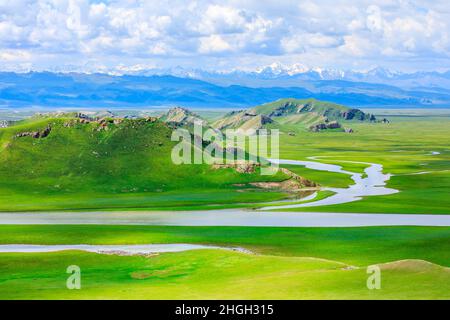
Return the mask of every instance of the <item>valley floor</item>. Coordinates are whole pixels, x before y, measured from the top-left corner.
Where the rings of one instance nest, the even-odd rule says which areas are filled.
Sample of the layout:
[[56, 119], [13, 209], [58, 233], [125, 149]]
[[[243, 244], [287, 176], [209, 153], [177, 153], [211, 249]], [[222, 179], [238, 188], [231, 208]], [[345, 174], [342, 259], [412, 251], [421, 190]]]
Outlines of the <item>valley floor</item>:
[[[311, 228], [188, 227], [116, 226], [73, 226], [0, 226], [0, 243], [57, 244], [77, 243], [104, 244], [190, 243], [245, 247], [254, 253], [245, 253], [206, 249], [149, 256], [121, 256], [69, 251], [53, 253], [0, 253], [0, 298], [7, 299], [230, 299], [450, 299], [450, 228], [434, 227]], [[68, 290], [65, 285], [68, 276], [65, 271], [70, 264], [81, 267], [82, 290]], [[377, 264], [381, 271], [381, 289], [368, 290], [367, 285], [367, 266]]]
[[[310, 157], [316, 157], [321, 162], [337, 164], [350, 171], [363, 173], [366, 166], [347, 162], [354, 161], [383, 164], [383, 173], [392, 175], [387, 183], [387, 187], [399, 190], [398, 193], [382, 196], [366, 197], [359, 201], [350, 203], [335, 205], [289, 209], [295, 211], [391, 213], [450, 214], [450, 199], [448, 195], [450, 188], [450, 146], [448, 138], [450, 134], [450, 117], [417, 116], [411, 117], [390, 115], [390, 124], [353, 124], [354, 134], [344, 135], [340, 133], [318, 133], [300, 132], [295, 136], [286, 136], [281, 138], [281, 147], [280, 158], [306, 160]], [[294, 168], [295, 172], [309, 178], [313, 178], [323, 186], [338, 187], [349, 177], [344, 175], [331, 174], [299, 168]]]
[[[184, 243], [246, 248], [253, 253], [206, 249], [146, 256], [110, 255], [72, 251], [48, 253], [0, 253], [0, 299], [409, 299], [450, 299], [450, 227], [387, 226], [363, 227], [218, 227], [94, 225], [0, 225], [0, 244], [163, 244]], [[295, 135], [282, 134], [280, 158], [304, 160], [319, 155], [320, 161], [342, 165], [346, 170], [363, 173], [366, 165], [344, 162], [348, 160], [383, 164], [383, 173], [392, 175], [386, 186], [401, 191], [391, 195], [366, 197], [359, 201], [337, 205], [288, 209], [294, 211], [347, 213], [450, 214], [450, 147], [448, 139], [450, 135], [450, 117], [409, 117], [392, 115], [390, 124], [353, 124], [354, 133], [328, 132], [312, 133], [287, 126], [284, 131], [293, 131]], [[287, 195], [281, 193], [245, 192], [234, 190], [199, 190], [195, 191], [154, 194], [128, 194], [105, 197], [101, 195], [79, 194], [60, 197], [35, 195], [3, 194], [0, 199], [0, 211], [89, 210], [100, 208], [108, 210], [210, 210], [237, 207], [258, 208], [257, 202], [280, 200]], [[352, 183], [349, 175], [311, 170], [297, 166], [289, 169], [326, 187], [345, 187]], [[74, 264], [81, 268], [81, 290], [68, 290], [66, 268]], [[381, 271], [381, 289], [368, 290], [369, 265], [378, 265]], [[320, 192], [319, 197], [324, 198], [333, 194]]]
[[[378, 213], [450, 214], [450, 199], [447, 195], [450, 188], [450, 146], [448, 140], [450, 133], [450, 117], [416, 116], [412, 117], [391, 115], [389, 124], [356, 123], [352, 124], [355, 133], [331, 132], [312, 133], [293, 125], [286, 124], [281, 127], [280, 159], [307, 160], [313, 157], [323, 163], [337, 164], [350, 171], [363, 173], [367, 165], [347, 161], [377, 163], [383, 165], [383, 173], [391, 175], [386, 187], [399, 190], [396, 194], [368, 197], [356, 202], [316, 207], [308, 207], [288, 209], [294, 211], [352, 212]], [[102, 210], [208, 210], [228, 208], [254, 208], [261, 207], [258, 203], [280, 200], [288, 196], [282, 192], [269, 192], [230, 185], [218, 188], [204, 185], [194, 181], [178, 190], [159, 192], [124, 192], [106, 193], [80, 190], [68, 192], [22, 192], [23, 187], [13, 191], [0, 185], [0, 211], [44, 211], [79, 210], [83, 211]], [[348, 174], [312, 170], [300, 166], [282, 165], [295, 173], [318, 183], [323, 187], [344, 188], [354, 183]], [[234, 178], [230, 172], [226, 172], [227, 177], [231, 182]], [[218, 181], [222, 173], [210, 178]], [[287, 135], [287, 131], [296, 135]]]

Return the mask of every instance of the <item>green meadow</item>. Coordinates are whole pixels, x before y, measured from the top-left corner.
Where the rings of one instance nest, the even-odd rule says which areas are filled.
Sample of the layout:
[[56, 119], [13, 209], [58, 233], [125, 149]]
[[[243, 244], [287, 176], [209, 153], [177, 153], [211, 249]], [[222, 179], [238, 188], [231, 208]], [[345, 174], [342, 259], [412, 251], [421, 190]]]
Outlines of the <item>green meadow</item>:
[[[273, 227], [182, 227], [160, 226], [58, 225], [0, 225], [0, 244], [155, 244], [186, 243], [246, 248], [252, 253], [208, 249], [144, 256], [107, 255], [73, 251], [50, 253], [0, 253], [0, 299], [443, 299], [450, 299], [450, 227], [277, 228]], [[68, 128], [63, 125], [68, 119], [55, 118], [29, 121], [0, 131], [0, 211], [81, 210], [190, 210], [197, 209], [254, 208], [265, 206], [264, 202], [279, 200], [294, 195], [281, 192], [257, 190], [241, 186], [253, 181], [281, 181], [287, 178], [281, 173], [273, 177], [261, 176], [258, 171], [252, 174], [240, 174], [231, 168], [214, 170], [207, 166], [174, 166], [169, 159], [172, 146], [168, 129], [159, 123], [124, 122], [120, 127], [98, 132], [93, 124]], [[271, 124], [281, 130], [280, 159], [306, 160], [315, 156], [322, 162], [337, 164], [349, 171], [363, 173], [367, 165], [345, 162], [356, 161], [382, 164], [384, 173], [393, 174], [386, 186], [400, 190], [398, 194], [368, 197], [356, 202], [331, 206], [289, 209], [295, 211], [449, 214], [450, 164], [450, 116], [420, 113], [410, 116], [389, 113], [390, 124], [351, 122], [354, 133], [332, 131], [312, 132], [289, 122]], [[344, 188], [352, 183], [349, 175], [307, 169], [299, 166], [284, 166], [293, 172], [326, 187]], [[66, 286], [68, 265], [79, 265], [82, 273], [82, 290], [68, 290]], [[51, 122], [52, 132], [46, 139], [13, 138], [19, 131], [44, 129]], [[366, 284], [370, 264], [381, 268], [381, 290], [369, 290]], [[333, 192], [319, 191], [316, 199], [328, 198]]]
[[[379, 213], [401, 213], [450, 214], [450, 200], [448, 196], [450, 187], [450, 117], [446, 116], [435, 117], [425, 116], [408, 117], [404, 116], [389, 116], [390, 124], [354, 123], [350, 126], [356, 131], [352, 134], [345, 134], [337, 132], [327, 132], [313, 133], [296, 128], [296, 136], [283, 135], [281, 139], [280, 158], [287, 159], [306, 159], [310, 157], [320, 157], [319, 161], [341, 165], [346, 170], [362, 173], [367, 165], [348, 163], [344, 161], [357, 161], [382, 164], [384, 168], [383, 172], [393, 175], [387, 183], [387, 187], [398, 189], [399, 193], [385, 196], [367, 197], [360, 201], [351, 203], [318, 207], [289, 209], [295, 211], [356, 212]], [[289, 168], [307, 177], [313, 178], [324, 186], [341, 187], [348, 185], [349, 175], [316, 171], [300, 168], [293, 169], [291, 165]], [[432, 152], [440, 152], [433, 156]], [[423, 174], [416, 173], [427, 172]]]
[[[211, 249], [161, 254], [148, 257], [106, 255], [69, 251], [56, 253], [0, 254], [0, 298], [9, 299], [246, 299], [449, 299], [450, 285], [450, 228], [428, 227], [315, 228], [269, 228], [211, 227], [94, 226], [1, 226], [0, 243], [59, 244], [81, 243], [96, 244], [193, 243], [240, 247], [252, 250], [253, 254]], [[64, 286], [68, 276], [65, 272], [68, 265], [77, 265], [81, 267], [82, 281], [82, 290], [69, 290]], [[381, 270], [381, 290], [371, 290], [367, 288], [367, 266], [377, 264]]]
[[[65, 128], [63, 124], [68, 119], [42, 119], [38, 121], [26, 121], [19, 125], [0, 130], [0, 176], [2, 180], [0, 187], [0, 211], [84, 210], [125, 210], [129, 209], [146, 210], [169, 210], [210, 209], [238, 207], [258, 207], [257, 202], [278, 200], [289, 196], [282, 192], [247, 189], [235, 186], [253, 181], [279, 181], [285, 179], [281, 173], [273, 177], [256, 174], [240, 174], [231, 169], [212, 170], [207, 165], [173, 165], [169, 156], [174, 143], [170, 139], [170, 130], [161, 124], [125, 123], [121, 127], [107, 131], [97, 132], [94, 125], [87, 125]], [[400, 190], [397, 194], [365, 198], [361, 201], [347, 204], [289, 210], [349, 212], [449, 214], [450, 202], [448, 192], [450, 185], [450, 147], [448, 141], [450, 134], [450, 117], [445, 115], [437, 116], [391, 116], [389, 124], [352, 122], [351, 126], [355, 132], [351, 134], [340, 132], [310, 132], [301, 126], [285, 124], [279, 126], [281, 132], [280, 158], [304, 160], [316, 156], [322, 162], [338, 164], [350, 171], [363, 173], [367, 165], [350, 163], [344, 161], [372, 162], [382, 164], [385, 172], [393, 175], [386, 186]], [[290, 170], [325, 187], [345, 187], [353, 183], [349, 175], [312, 170], [297, 166], [285, 166]], [[13, 138], [18, 132], [42, 129], [52, 123], [52, 132], [46, 139]]]
[[[119, 125], [110, 125], [107, 130], [98, 131], [98, 125], [93, 123], [87, 124], [76, 123], [67, 127], [74, 119], [70, 118], [46, 118], [29, 120], [0, 131], [0, 211], [16, 211], [122, 209], [131, 208], [158, 209], [217, 204], [228, 205], [276, 200], [287, 196], [278, 192], [267, 193], [262, 190], [251, 190], [244, 192], [236, 185], [259, 181], [279, 181], [287, 178], [282, 172], [272, 176], [260, 176], [258, 167], [253, 174], [241, 174], [230, 168], [215, 170], [206, 164], [190, 165], [177, 165], [172, 162], [171, 152], [176, 143], [171, 140], [171, 129], [159, 121], [150, 123], [143, 120], [125, 121]], [[16, 137], [17, 133], [43, 130], [49, 126], [53, 129], [47, 138]]]

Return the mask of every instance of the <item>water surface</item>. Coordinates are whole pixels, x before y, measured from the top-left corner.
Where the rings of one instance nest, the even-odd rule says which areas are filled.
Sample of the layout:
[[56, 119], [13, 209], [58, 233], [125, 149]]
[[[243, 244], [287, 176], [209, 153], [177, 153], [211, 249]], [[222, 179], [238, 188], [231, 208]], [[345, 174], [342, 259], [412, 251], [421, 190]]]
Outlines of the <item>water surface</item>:
[[[276, 209], [282, 209], [305, 207], [321, 206], [346, 203], [360, 200], [365, 196], [372, 196], [387, 195], [397, 193], [399, 190], [385, 187], [386, 183], [390, 178], [391, 174], [384, 174], [382, 164], [346, 161], [344, 162], [366, 164], [369, 166], [364, 170], [365, 175], [345, 170], [340, 165], [328, 164], [315, 161], [281, 160], [272, 159], [270, 161], [280, 164], [296, 165], [303, 166], [310, 169], [337, 173], [350, 175], [354, 183], [346, 188], [322, 188], [322, 190], [334, 191], [333, 195], [321, 200], [305, 203], [277, 206]], [[261, 210], [275, 209], [274, 207], [263, 207]]]
[[393, 214], [341, 213], [295, 212], [280, 212], [256, 211], [237, 209], [227, 209], [228, 210], [192, 211], [134, 212], [130, 211], [114, 212], [59, 212], [25, 213], [0, 213], [0, 224], [45, 225], [65, 224], [94, 225], [149, 225], [172, 226], [226, 226], [303, 227], [345, 227], [368, 226], [393, 226], [398, 225], [421, 226], [450, 226], [450, 215]]
[[67, 245], [40, 245], [18, 244], [10, 244], [8, 245], [0, 245], [0, 253], [33, 253], [54, 252], [70, 250], [78, 250], [97, 253], [108, 254], [113, 254], [134, 255], [173, 252], [177, 252], [202, 249], [224, 249], [236, 251], [246, 252], [246, 250], [241, 248], [233, 248], [213, 246], [190, 244], [157, 244], [135, 245], [89, 245], [85, 244]]

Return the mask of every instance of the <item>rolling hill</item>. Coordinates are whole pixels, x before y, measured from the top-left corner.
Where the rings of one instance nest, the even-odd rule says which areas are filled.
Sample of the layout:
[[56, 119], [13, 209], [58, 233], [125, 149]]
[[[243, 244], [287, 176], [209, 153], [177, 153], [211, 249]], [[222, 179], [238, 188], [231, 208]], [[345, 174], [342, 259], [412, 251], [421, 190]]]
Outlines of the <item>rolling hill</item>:
[[252, 172], [242, 173], [230, 167], [219, 168], [203, 164], [189, 164], [177, 165], [172, 162], [171, 153], [173, 147], [177, 142], [171, 141], [171, 127], [159, 120], [151, 117], [138, 119], [110, 118], [91, 118], [83, 114], [58, 114], [33, 117], [7, 128], [0, 128], [0, 179], [2, 183], [0, 187], [0, 210], [10, 211], [33, 210], [106, 208], [173, 207], [187, 205], [257, 201], [263, 198], [281, 198], [282, 194], [276, 192], [268, 193], [252, 189], [247, 192], [237, 185], [260, 181], [281, 181], [289, 178], [282, 172], [274, 176], [260, 176], [258, 166]]
[[268, 126], [273, 127], [280, 127], [284, 124], [296, 125], [314, 130], [321, 126], [325, 126], [321, 129], [327, 129], [327, 127], [343, 130], [340, 122], [347, 124], [357, 121], [376, 121], [375, 117], [358, 109], [349, 108], [345, 106], [313, 99], [298, 99], [288, 98], [254, 107], [250, 109], [232, 112], [227, 114], [222, 118], [214, 122], [213, 126], [221, 130], [229, 128], [248, 130], [249, 129], [260, 129]]

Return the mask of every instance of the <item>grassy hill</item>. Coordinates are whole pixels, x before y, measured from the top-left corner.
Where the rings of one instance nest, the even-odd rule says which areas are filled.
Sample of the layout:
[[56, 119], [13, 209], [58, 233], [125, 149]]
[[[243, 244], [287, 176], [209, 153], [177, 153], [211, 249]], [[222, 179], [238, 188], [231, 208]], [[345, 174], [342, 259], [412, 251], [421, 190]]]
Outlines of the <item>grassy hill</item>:
[[375, 117], [360, 110], [329, 102], [320, 101], [315, 99], [299, 99], [287, 98], [268, 103], [250, 109], [230, 113], [218, 120], [213, 125], [217, 128], [221, 129], [228, 128], [253, 129], [258, 129], [266, 127], [281, 127], [284, 125], [298, 125], [298, 127], [307, 128], [319, 124], [333, 122], [342, 122], [348, 124], [353, 122], [368, 121], [376, 121]]
[[334, 103], [321, 101], [314, 99], [299, 99], [288, 98], [284, 99], [281, 99], [252, 108], [251, 110], [259, 114], [263, 114], [269, 116], [273, 116], [290, 115], [298, 113], [315, 113], [319, 115], [328, 116], [334, 120], [341, 117], [341, 114], [350, 110], [348, 107]]
[[[233, 185], [256, 181], [278, 180], [287, 178], [281, 174], [273, 177], [261, 176], [258, 172], [242, 174], [231, 168], [215, 169], [207, 165], [176, 165], [171, 162], [171, 149], [177, 142], [171, 142], [171, 129], [164, 123], [153, 118], [143, 119], [105, 119], [101, 121], [90, 121], [69, 116], [39, 117], [24, 121], [14, 126], [0, 129], [0, 211], [62, 209], [127, 208], [172, 207], [199, 204], [220, 204], [255, 201], [268, 198], [275, 199], [282, 197], [279, 193], [243, 192]], [[32, 137], [39, 133], [40, 137]], [[48, 131], [45, 137], [42, 133]]]

